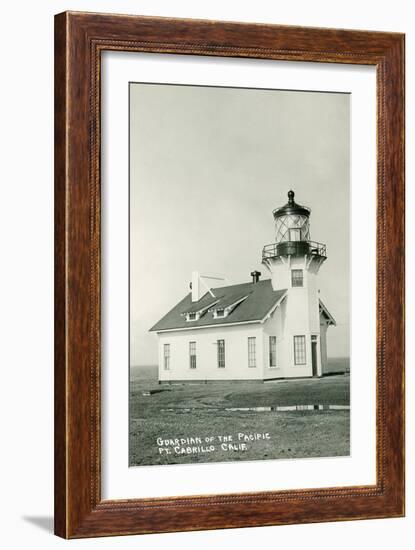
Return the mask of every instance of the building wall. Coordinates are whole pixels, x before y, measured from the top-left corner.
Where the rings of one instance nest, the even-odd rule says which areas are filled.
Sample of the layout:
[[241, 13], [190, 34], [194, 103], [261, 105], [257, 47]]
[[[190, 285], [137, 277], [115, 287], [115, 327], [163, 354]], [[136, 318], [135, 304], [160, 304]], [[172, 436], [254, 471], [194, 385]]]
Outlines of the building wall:
[[[263, 326], [263, 352], [264, 362], [263, 367], [264, 379], [282, 378], [285, 377], [286, 365], [286, 341], [284, 337], [287, 301], [285, 298], [273, 313], [268, 320], [266, 320]], [[270, 344], [269, 342], [270, 336], [276, 336], [276, 367], [270, 367], [269, 352], [270, 354]]]
[[[278, 265], [273, 277], [287, 288], [287, 296], [263, 323], [172, 331], [159, 334], [159, 381], [190, 380], [257, 380], [281, 378], [313, 377], [312, 358], [312, 337], [316, 336], [317, 375], [321, 377], [327, 364], [326, 322], [321, 325], [317, 284], [318, 263], [307, 264], [307, 258], [292, 258], [291, 262]], [[305, 364], [295, 365], [294, 336], [305, 336]], [[256, 367], [248, 367], [248, 337], [256, 337]], [[217, 342], [220, 338], [225, 340], [225, 368], [219, 368], [217, 360]], [[303, 287], [291, 287], [291, 269], [303, 269]], [[276, 336], [276, 347], [277, 367], [270, 367], [270, 336]], [[189, 342], [196, 342], [196, 369], [190, 368]], [[164, 347], [166, 343], [170, 344], [170, 370], [164, 370]]]
[[[207, 328], [191, 330], [174, 331], [159, 333], [159, 381], [190, 380], [263, 380], [263, 332], [261, 323]], [[248, 337], [256, 337], [256, 367], [248, 367]], [[217, 339], [225, 339], [225, 368], [218, 368], [217, 355]], [[189, 342], [196, 342], [196, 369], [190, 369]], [[170, 344], [170, 370], [164, 370], [164, 344]]]
[[323, 374], [328, 371], [327, 370], [328, 363], [327, 356], [327, 332], [328, 326], [325, 320], [321, 320], [320, 328], [321, 348], [321, 356], [322, 370], [322, 374]]
[[322, 377], [323, 371], [322, 365], [321, 346], [320, 317], [318, 281], [318, 273], [323, 261], [319, 258], [313, 257], [308, 266], [306, 279], [308, 288], [308, 312], [310, 336], [308, 344], [310, 348], [310, 365], [312, 359], [311, 336], [317, 337], [316, 347], [317, 363], [317, 375]]
[[[317, 336], [317, 374], [322, 375], [321, 356], [319, 300], [317, 282], [317, 275], [321, 264], [321, 260], [307, 256], [302, 257], [280, 258], [271, 259], [266, 263], [271, 273], [273, 286], [275, 290], [287, 288], [287, 297], [285, 311], [285, 319], [281, 336], [280, 350], [282, 366], [281, 377], [305, 377], [312, 376], [312, 351], [311, 336]], [[294, 359], [294, 336], [305, 336], [306, 348], [305, 364], [296, 365]], [[303, 287], [292, 287], [291, 275], [292, 269], [301, 269], [303, 273]], [[267, 376], [270, 369], [265, 370]]]
[[320, 317], [319, 302], [318, 279], [318, 272], [321, 265], [321, 260], [317, 258], [313, 258], [307, 269], [305, 279], [305, 285], [307, 286], [308, 294], [308, 314], [310, 333], [319, 334], [320, 330]]
[[[321, 320], [320, 331], [307, 331], [303, 334], [306, 338], [306, 349], [307, 365], [302, 367], [294, 364], [294, 334], [292, 330], [286, 330], [286, 314], [288, 303], [287, 299], [285, 299], [270, 318], [263, 324], [263, 346], [264, 368], [264, 379], [287, 378], [301, 376], [312, 376], [311, 352], [311, 335], [317, 335], [317, 349], [318, 375], [322, 375], [326, 371], [327, 363], [327, 332], [328, 326], [326, 322]], [[277, 367], [270, 367], [269, 355], [270, 349], [269, 336], [277, 336]], [[307, 374], [298, 374], [300, 370]]]

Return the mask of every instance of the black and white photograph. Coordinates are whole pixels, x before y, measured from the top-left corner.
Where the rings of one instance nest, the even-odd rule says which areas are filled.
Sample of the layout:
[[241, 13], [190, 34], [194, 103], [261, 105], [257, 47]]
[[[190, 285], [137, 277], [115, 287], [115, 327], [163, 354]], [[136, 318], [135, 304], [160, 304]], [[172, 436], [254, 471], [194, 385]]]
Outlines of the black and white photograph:
[[349, 133], [350, 97], [347, 93], [130, 83], [130, 466], [345, 456], [350, 455], [349, 250]]
[[327, 0], [280, 2], [81, 0], [14, 1], [2, 4], [2, 163], [2, 327], [1, 364], [4, 370], [0, 408], [2, 421], [1, 539], [4, 550], [59, 550], [70, 541], [84, 550], [195, 550], [280, 550], [331, 550], [411, 548], [415, 533], [415, 481], [411, 467], [415, 454], [415, 423], [406, 413], [415, 394], [415, 287], [415, 248], [411, 232], [415, 200], [415, 109], [410, 107], [415, 88], [415, 26], [412, 4], [404, 1], [371, 3], [354, 0], [340, 6]]

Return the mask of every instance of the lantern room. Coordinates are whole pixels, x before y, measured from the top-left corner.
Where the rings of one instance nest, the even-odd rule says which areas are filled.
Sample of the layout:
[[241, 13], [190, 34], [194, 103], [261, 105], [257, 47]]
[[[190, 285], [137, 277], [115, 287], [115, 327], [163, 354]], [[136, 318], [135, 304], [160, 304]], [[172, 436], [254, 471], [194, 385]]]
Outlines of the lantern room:
[[291, 189], [288, 193], [288, 201], [285, 205], [274, 210], [273, 215], [275, 223], [275, 243], [265, 246], [263, 252], [263, 258], [279, 256], [291, 256], [312, 254], [326, 257], [326, 252], [325, 245], [310, 240], [310, 227], [309, 220], [311, 211], [309, 208], [296, 203], [294, 199], [295, 195]]
[[288, 203], [282, 207], [278, 208], [272, 212], [275, 220], [276, 240], [277, 243], [291, 241], [309, 241], [309, 221], [310, 209], [306, 207], [297, 204], [294, 200], [295, 193], [291, 189], [288, 193]]

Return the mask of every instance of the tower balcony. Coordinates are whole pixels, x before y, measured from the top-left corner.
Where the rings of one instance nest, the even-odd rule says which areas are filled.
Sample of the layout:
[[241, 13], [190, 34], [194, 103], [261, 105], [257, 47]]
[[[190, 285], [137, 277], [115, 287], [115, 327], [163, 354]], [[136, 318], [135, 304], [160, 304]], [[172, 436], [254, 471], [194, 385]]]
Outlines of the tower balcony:
[[272, 243], [264, 246], [262, 252], [262, 260], [280, 256], [298, 256], [311, 255], [318, 256], [323, 258], [327, 258], [326, 245], [318, 242], [307, 240], [299, 240], [297, 241], [284, 241], [277, 243]]

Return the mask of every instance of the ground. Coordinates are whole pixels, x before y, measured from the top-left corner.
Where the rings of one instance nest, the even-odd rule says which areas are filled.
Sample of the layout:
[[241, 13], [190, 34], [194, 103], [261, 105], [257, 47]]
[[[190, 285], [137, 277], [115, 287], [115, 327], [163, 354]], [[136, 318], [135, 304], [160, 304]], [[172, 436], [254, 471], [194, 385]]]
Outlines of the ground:
[[[186, 383], [159, 386], [157, 382], [157, 370], [153, 367], [131, 368], [130, 403], [130, 465], [175, 464], [245, 460], [279, 459], [349, 455], [350, 443], [350, 415], [348, 410], [329, 410], [328, 405], [349, 406], [349, 374], [334, 374], [318, 379], [286, 380], [265, 383], [259, 382]], [[276, 406], [323, 405], [324, 410], [309, 410], [279, 411]], [[332, 371], [342, 370], [335, 363]], [[265, 407], [262, 411], [251, 409]]]

